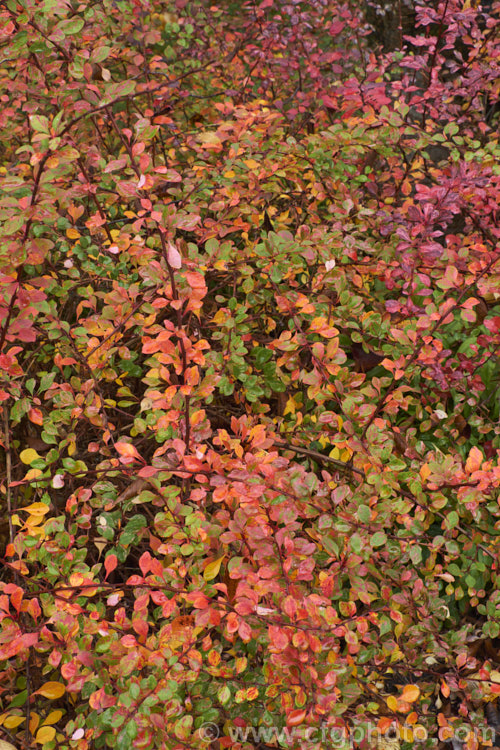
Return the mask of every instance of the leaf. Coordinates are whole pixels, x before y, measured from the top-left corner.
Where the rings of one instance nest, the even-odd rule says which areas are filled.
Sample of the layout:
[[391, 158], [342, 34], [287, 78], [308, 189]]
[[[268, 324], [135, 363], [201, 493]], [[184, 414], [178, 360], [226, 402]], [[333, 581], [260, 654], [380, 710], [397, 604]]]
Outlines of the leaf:
[[474, 472], [479, 470], [482, 464], [483, 460], [483, 455], [481, 451], [475, 446], [471, 448], [465, 466], [465, 471], [470, 474]]
[[398, 702], [396, 697], [391, 695], [386, 698], [386, 703], [388, 707], [391, 711], [397, 711], [398, 707]]
[[13, 729], [18, 727], [21, 723], [25, 721], [25, 717], [16, 715], [10, 715], [3, 721], [3, 725], [8, 729]]
[[15, 746], [8, 742], [0, 739], [0, 750], [18, 750]]
[[306, 711], [303, 709], [294, 709], [288, 713], [287, 718], [287, 726], [296, 726], [304, 722], [306, 715]]
[[206, 582], [213, 580], [218, 574], [222, 563], [226, 555], [224, 555], [208, 564], [205, 568], [203, 572], [203, 576]]
[[228, 686], [226, 685], [225, 685], [219, 689], [217, 695], [219, 701], [223, 704], [227, 703], [230, 700], [231, 696], [231, 692]]
[[28, 465], [32, 463], [36, 460], [42, 458], [37, 452], [37, 451], [31, 448], [23, 450], [20, 454], [20, 459], [23, 463]]
[[412, 684], [410, 685], [405, 685], [402, 693], [401, 698], [405, 701], [410, 703], [414, 702], [419, 699], [420, 693], [420, 688], [416, 685]]
[[105, 578], [107, 579], [108, 575], [114, 570], [115, 570], [118, 564], [118, 560], [115, 554], [110, 554], [105, 558], [104, 565], [106, 572]]
[[375, 547], [379, 547], [383, 545], [387, 542], [387, 537], [384, 532], [378, 531], [373, 534], [370, 540], [371, 546], [375, 548]]
[[47, 514], [50, 510], [49, 506], [44, 503], [40, 502], [38, 503], [34, 503], [28, 506], [18, 509], [27, 512], [31, 515], [36, 516], [42, 516]]
[[52, 700], [58, 699], [64, 695], [66, 689], [64, 684], [54, 681], [50, 681], [45, 683], [35, 693]]
[[[109, 85], [101, 102], [101, 106], [117, 99], [128, 95], [134, 92], [136, 83], [132, 80], [115, 83]], [[131, 183], [134, 191], [135, 189], [135, 184]]]
[[180, 740], [187, 740], [191, 734], [191, 731], [193, 723], [193, 717], [190, 715], [185, 715], [177, 720], [174, 726], [174, 733], [176, 737]]
[[40, 426], [43, 426], [43, 415], [40, 409], [34, 407], [29, 410], [28, 414], [28, 418], [29, 418], [31, 422]]
[[49, 123], [47, 117], [38, 115], [31, 115], [29, 119], [30, 119], [30, 124], [34, 131], [49, 134]]
[[39, 744], [44, 744], [51, 741], [55, 738], [56, 734], [56, 729], [51, 726], [42, 726], [38, 731], [35, 737], [35, 741]]
[[215, 145], [219, 146], [221, 143], [220, 138], [213, 132], [207, 131], [199, 134], [198, 137], [199, 142], [205, 145]]
[[37, 479], [43, 475], [43, 471], [40, 469], [36, 469], [34, 468], [29, 470], [26, 474], [24, 478], [27, 482]]
[[[42, 726], [55, 724], [61, 719], [63, 715], [63, 711], [59, 710], [55, 710], [50, 712], [42, 723]], [[1, 746], [0, 749], [1, 750]]]
[[70, 35], [77, 34], [84, 27], [85, 23], [83, 18], [76, 16], [70, 19], [66, 19], [59, 22], [56, 28], [65, 35]]
[[178, 250], [175, 245], [170, 241], [167, 246], [167, 260], [170, 266], [175, 269], [180, 269], [182, 265], [182, 259], [180, 254]]
[[97, 48], [92, 51], [91, 58], [92, 62], [97, 63], [103, 62], [109, 55], [111, 51], [111, 47], [107, 46], [102, 46]]
[[135, 447], [130, 443], [118, 442], [114, 445], [116, 449], [121, 456], [128, 458], [140, 458], [138, 453]]

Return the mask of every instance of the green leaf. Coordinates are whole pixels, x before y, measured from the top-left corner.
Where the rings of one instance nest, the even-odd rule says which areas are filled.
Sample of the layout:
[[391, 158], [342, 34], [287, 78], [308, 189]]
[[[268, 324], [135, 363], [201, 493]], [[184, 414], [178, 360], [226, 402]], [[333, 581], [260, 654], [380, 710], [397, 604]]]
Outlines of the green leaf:
[[49, 122], [47, 117], [40, 115], [31, 115], [29, 119], [31, 127], [36, 131], [41, 133], [48, 134], [49, 132]]
[[350, 537], [350, 544], [351, 548], [354, 553], [359, 554], [362, 550], [364, 545], [363, 541], [357, 532]]
[[379, 547], [387, 543], [387, 537], [384, 532], [378, 531], [371, 536], [370, 543], [373, 548]]
[[82, 18], [75, 16], [74, 18], [68, 19], [63, 20], [58, 23], [56, 29], [61, 32], [66, 36], [76, 34], [85, 26], [85, 22]]
[[371, 511], [369, 507], [365, 505], [360, 505], [357, 511], [357, 516], [359, 521], [363, 523], [369, 523], [371, 519]]

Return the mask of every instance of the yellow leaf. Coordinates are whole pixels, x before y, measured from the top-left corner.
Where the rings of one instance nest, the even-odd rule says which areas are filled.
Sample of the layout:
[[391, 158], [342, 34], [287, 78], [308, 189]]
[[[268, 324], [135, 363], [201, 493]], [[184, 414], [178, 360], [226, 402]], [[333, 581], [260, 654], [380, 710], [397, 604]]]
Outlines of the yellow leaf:
[[255, 169], [259, 167], [259, 162], [253, 159], [246, 159], [248, 160], [244, 160], [244, 163], [247, 168], [251, 169]]
[[220, 145], [221, 142], [219, 138], [215, 133], [211, 132], [203, 132], [198, 135], [198, 139], [202, 144], [211, 145]]
[[203, 576], [206, 582], [213, 580], [218, 574], [223, 560], [225, 556], [223, 556], [208, 564], [205, 568], [203, 572]]
[[43, 471], [40, 469], [34, 469], [34, 468], [29, 470], [26, 474], [24, 478], [27, 481], [31, 481], [38, 478], [43, 475]]
[[25, 464], [30, 464], [34, 461], [42, 457], [33, 449], [29, 448], [22, 451], [20, 455], [21, 461]]
[[11, 715], [4, 720], [3, 725], [8, 729], [13, 729], [19, 726], [25, 720], [25, 716]]
[[39, 729], [35, 737], [35, 741], [40, 744], [44, 744], [51, 741], [55, 738], [56, 732], [55, 727], [46, 726]]
[[6, 741], [2, 740], [0, 740], [0, 750], [17, 750], [14, 745]]
[[396, 711], [398, 707], [398, 703], [396, 697], [391, 695], [386, 699], [386, 703], [390, 710], [392, 711]]
[[415, 702], [419, 698], [420, 694], [420, 690], [418, 686], [413, 684], [404, 686], [403, 693], [402, 691], [401, 699], [410, 703]]
[[80, 238], [80, 234], [76, 229], [72, 228], [68, 228], [66, 231], [66, 236], [70, 239], [76, 239]]
[[57, 723], [61, 719], [63, 715], [63, 711], [59, 710], [51, 711], [42, 723], [42, 726], [51, 725]]
[[72, 456], [75, 453], [76, 449], [76, 445], [75, 441], [70, 441], [67, 448], [68, 456]]
[[496, 670], [492, 670], [490, 673], [490, 679], [493, 683], [500, 684], [500, 671]]
[[293, 397], [289, 397], [286, 404], [285, 408], [283, 412], [283, 416], [285, 416], [290, 413], [295, 414], [297, 407], [297, 405]]
[[404, 742], [413, 743], [414, 738], [413, 733], [410, 727], [405, 725], [398, 728], [398, 737]]
[[50, 681], [45, 683], [42, 687], [37, 690], [36, 693], [45, 697], [49, 699], [56, 699], [61, 697], [65, 692], [65, 686], [61, 683], [53, 681]]
[[50, 509], [48, 505], [44, 503], [40, 502], [38, 503], [34, 503], [28, 506], [26, 506], [18, 510], [26, 511], [31, 515], [38, 515], [42, 516], [48, 513]]
[[399, 738], [390, 736], [391, 737], [383, 736], [377, 737], [376, 744], [377, 750], [399, 750], [400, 746]]

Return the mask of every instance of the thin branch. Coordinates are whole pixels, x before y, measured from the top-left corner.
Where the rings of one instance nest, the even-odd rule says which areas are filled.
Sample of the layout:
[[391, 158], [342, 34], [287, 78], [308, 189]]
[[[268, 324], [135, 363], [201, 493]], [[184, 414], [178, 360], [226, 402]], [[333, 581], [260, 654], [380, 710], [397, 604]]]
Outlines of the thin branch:
[[326, 456], [314, 450], [296, 446], [280, 441], [275, 441], [275, 445], [299, 454], [304, 455], [324, 464], [331, 464], [344, 473], [351, 473], [359, 475], [361, 478], [365, 479], [365, 474], [362, 470], [358, 469], [348, 462], [344, 462], [329, 456]]
[[10, 441], [10, 434], [8, 410], [5, 403], [3, 407], [5, 444], [6, 466], [6, 502], [8, 519], [9, 533], [9, 540], [12, 545], [14, 538], [14, 534], [12, 522], [11, 492], [12, 472], [12, 461]]

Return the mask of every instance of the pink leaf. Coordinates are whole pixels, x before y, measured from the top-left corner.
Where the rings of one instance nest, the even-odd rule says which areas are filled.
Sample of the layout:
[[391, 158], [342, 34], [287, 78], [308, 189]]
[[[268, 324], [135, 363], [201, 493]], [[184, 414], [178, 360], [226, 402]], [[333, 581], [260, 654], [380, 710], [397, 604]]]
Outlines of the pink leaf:
[[168, 263], [172, 268], [177, 269], [181, 268], [182, 264], [182, 259], [180, 254], [178, 250], [175, 245], [171, 242], [168, 243], [167, 259]]

